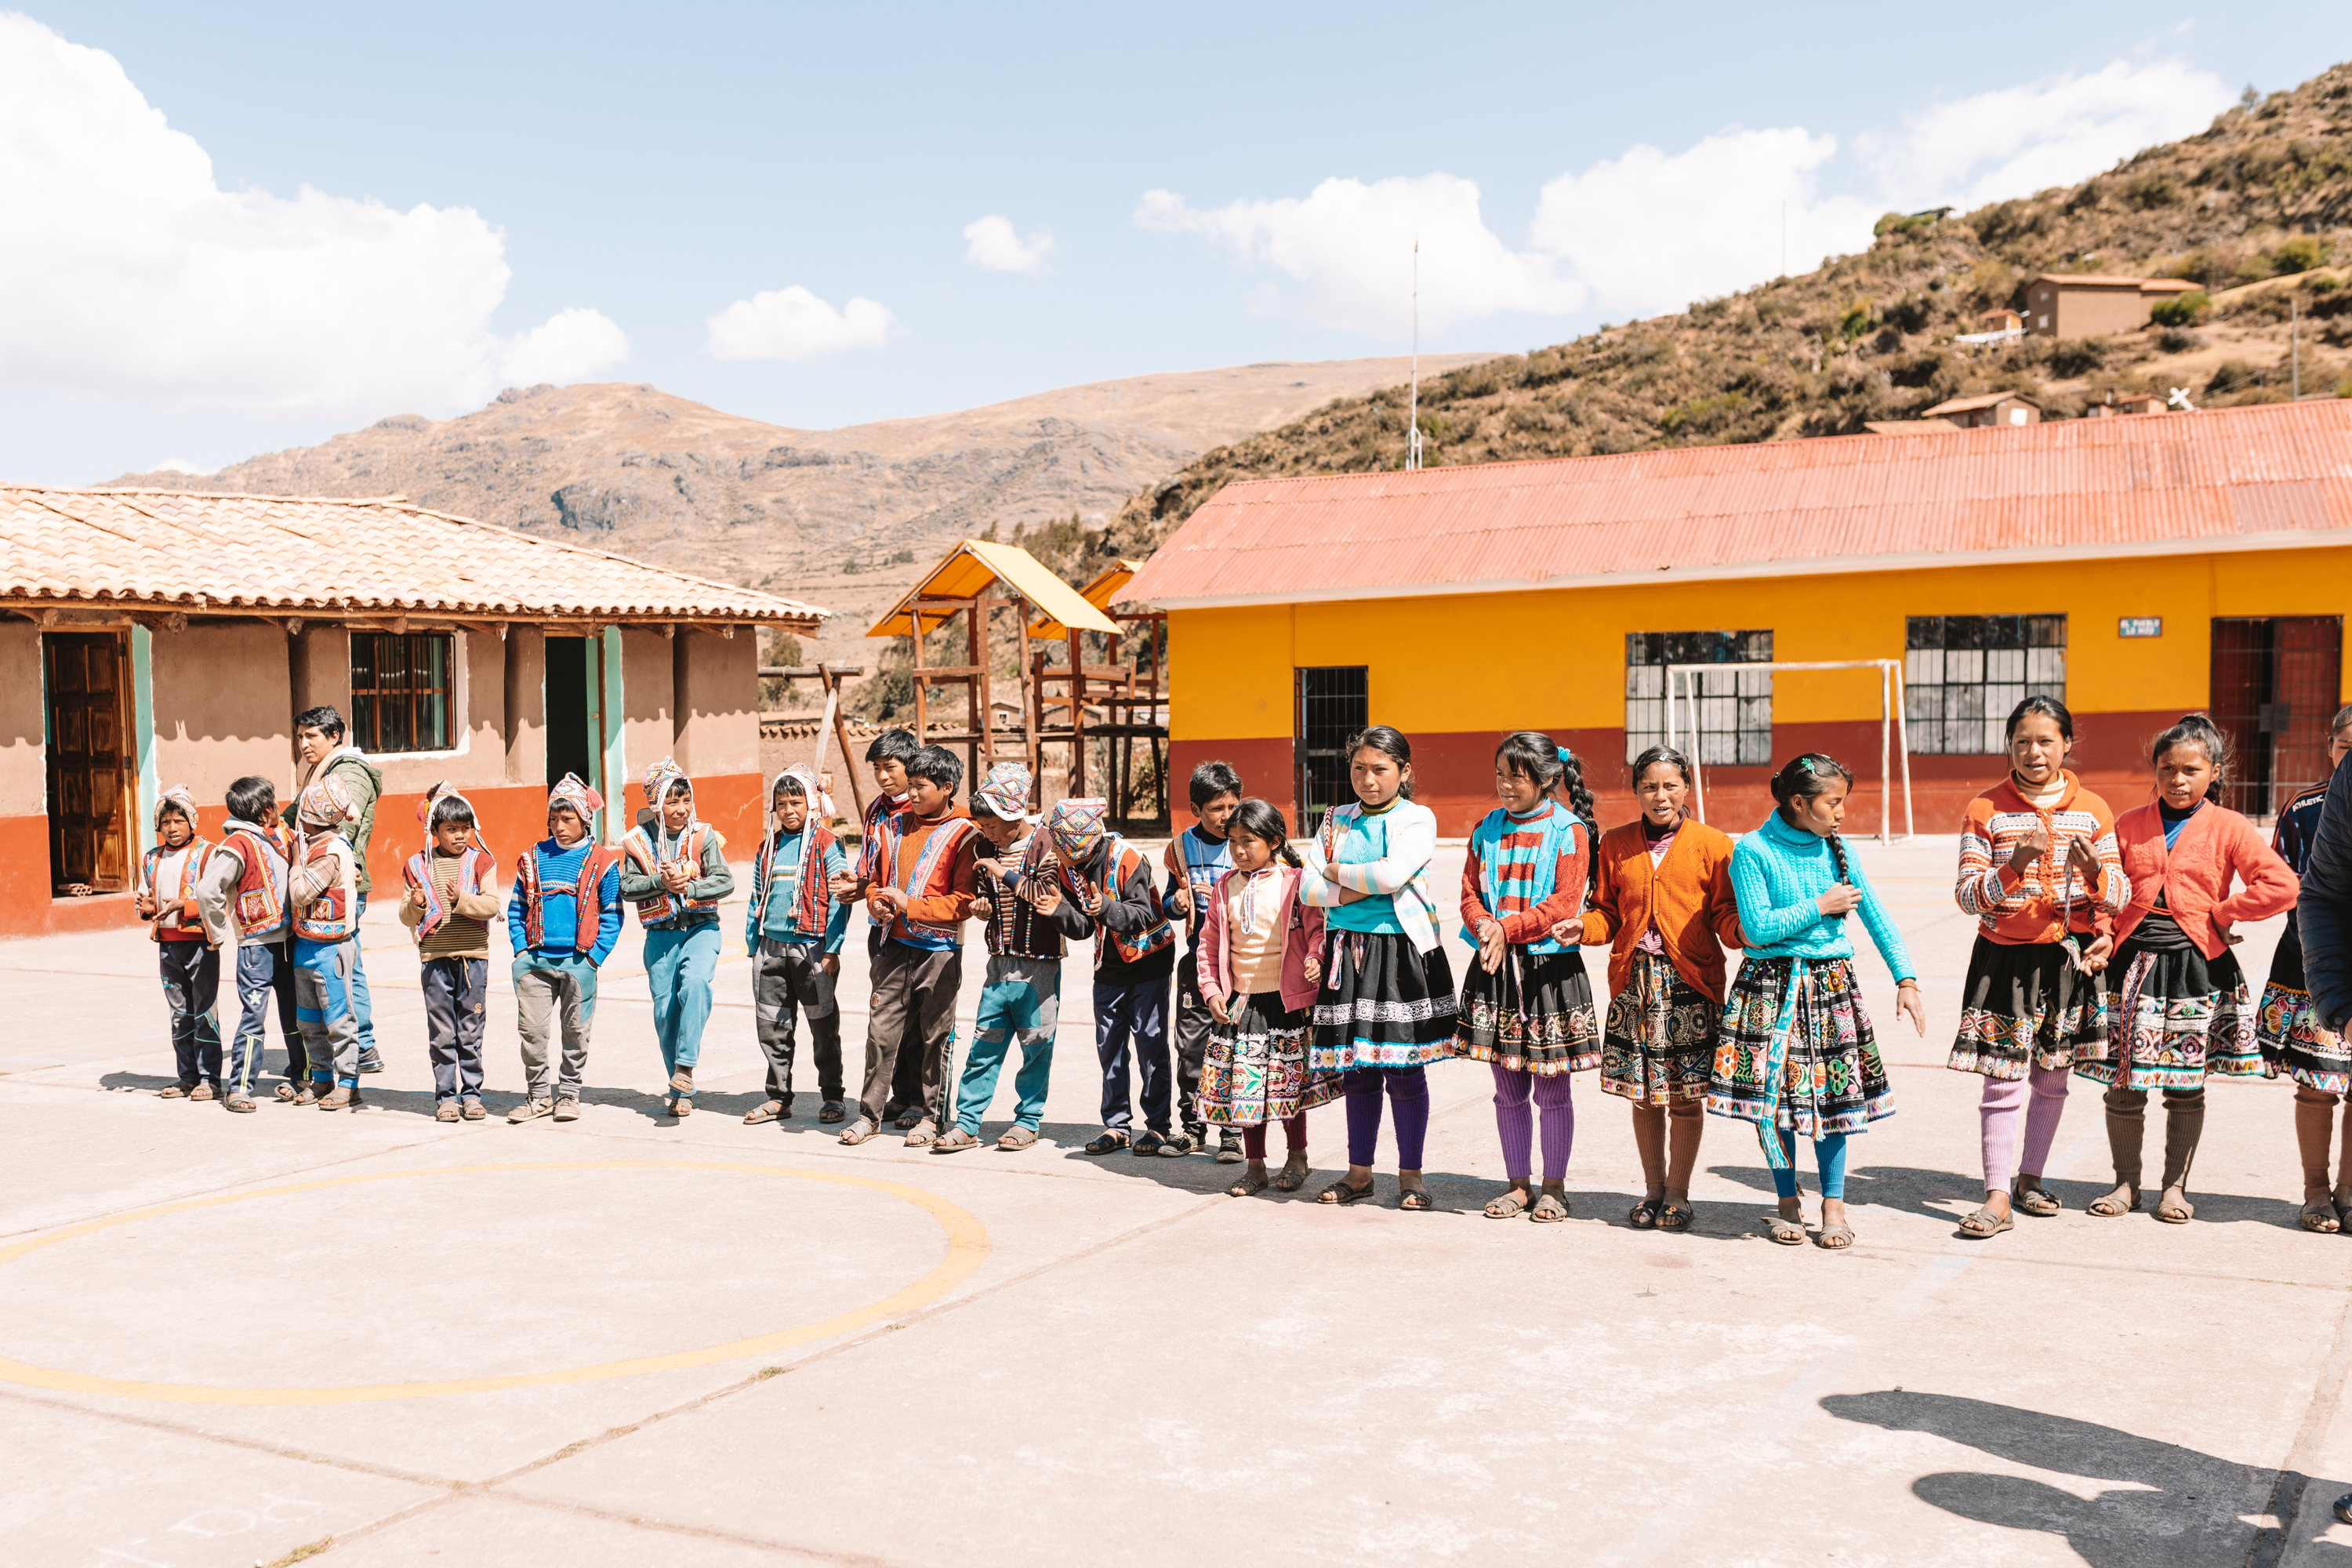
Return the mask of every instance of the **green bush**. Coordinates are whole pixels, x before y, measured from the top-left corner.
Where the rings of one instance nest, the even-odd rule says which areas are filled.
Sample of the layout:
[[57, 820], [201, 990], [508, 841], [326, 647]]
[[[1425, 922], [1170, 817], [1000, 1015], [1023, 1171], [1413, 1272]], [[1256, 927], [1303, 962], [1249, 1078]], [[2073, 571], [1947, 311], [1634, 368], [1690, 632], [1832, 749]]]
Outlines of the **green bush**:
[[2151, 318], [2160, 327], [2183, 328], [2200, 322], [2210, 311], [2210, 297], [2200, 289], [2188, 291], [2158, 302], [2151, 310]]
[[2337, 382], [2333, 390], [2335, 396], [2340, 399], [2352, 399], [2352, 374], [2348, 374]]
[[2284, 241], [2271, 250], [2268, 257], [2272, 276], [2284, 276], [2306, 272], [2323, 264], [2326, 254], [2326, 247], [2324, 241], [2315, 236], [2299, 236]]

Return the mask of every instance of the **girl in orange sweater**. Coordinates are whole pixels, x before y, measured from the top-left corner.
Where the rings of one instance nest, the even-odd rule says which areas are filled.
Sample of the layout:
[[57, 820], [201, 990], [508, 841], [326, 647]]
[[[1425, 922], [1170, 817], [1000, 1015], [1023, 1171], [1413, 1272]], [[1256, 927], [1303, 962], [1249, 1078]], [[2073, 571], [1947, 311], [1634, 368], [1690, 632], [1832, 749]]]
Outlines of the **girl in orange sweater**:
[[2088, 1206], [2092, 1215], [2109, 1218], [2137, 1210], [2139, 1201], [2144, 1124], [2148, 1089], [2163, 1089], [2167, 1111], [2165, 1172], [2156, 1218], [2177, 1225], [2194, 1217], [2184, 1189], [2203, 1126], [2206, 1077], [2258, 1075], [2263, 1066], [2245, 977], [2232, 953], [2234, 924], [2282, 913], [2296, 902], [2297, 879], [2243, 816], [2219, 804], [2230, 760], [2224, 737], [2204, 714], [2189, 714], [2158, 737], [2152, 748], [2158, 799], [2119, 816], [2115, 828], [2131, 899], [2115, 923], [2118, 945], [2107, 973], [2109, 1025], [2105, 1041], [2077, 1050], [2076, 1074], [2108, 1086], [2105, 1101], [2117, 1186]]
[[1726, 977], [1723, 948], [1744, 945], [1729, 872], [1734, 843], [1725, 833], [1685, 816], [1690, 784], [1690, 763], [1678, 750], [1653, 746], [1637, 756], [1630, 775], [1643, 816], [1601, 837], [1598, 847], [1598, 883], [1580, 923], [1584, 944], [1610, 944], [1609, 980], [1612, 994], [1606, 1016], [1601, 1088], [1631, 1101], [1635, 1141], [1643, 1169], [1644, 1197], [1628, 1215], [1634, 1229], [1689, 1230], [1695, 1215], [1687, 1194], [1705, 1123], [1704, 1102], [1717, 1039]]
[[2116, 942], [2100, 930], [2125, 906], [2129, 891], [2118, 858], [2112, 811], [2063, 766], [2075, 742], [2070, 711], [2054, 698], [2034, 694], [2019, 703], [2008, 719], [2009, 778], [1972, 800], [1963, 820], [1955, 900], [1979, 926], [1964, 985], [1960, 1026], [1947, 1066], [1984, 1076], [1980, 1110], [1985, 1201], [1958, 1224], [1962, 1235], [1982, 1239], [2014, 1227], [2014, 1208], [2042, 1217], [2058, 1213], [2061, 1204], [2041, 1185], [2042, 1171], [2063, 1112], [2070, 1071], [2083, 1047], [2101, 1046], [2107, 1031], [2102, 973]]

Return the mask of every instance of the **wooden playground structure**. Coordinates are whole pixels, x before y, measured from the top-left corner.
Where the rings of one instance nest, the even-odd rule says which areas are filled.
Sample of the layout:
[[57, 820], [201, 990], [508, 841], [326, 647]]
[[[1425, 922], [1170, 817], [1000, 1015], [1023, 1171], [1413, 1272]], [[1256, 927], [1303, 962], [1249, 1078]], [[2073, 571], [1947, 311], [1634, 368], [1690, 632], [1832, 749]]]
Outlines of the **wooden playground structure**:
[[[1108, 612], [1108, 600], [1135, 574], [1136, 563], [1120, 560], [1076, 590], [1018, 545], [969, 539], [959, 543], [867, 632], [869, 637], [907, 637], [912, 650], [914, 731], [928, 743], [961, 748], [974, 779], [996, 760], [1022, 759], [1033, 773], [1034, 808], [1049, 805], [1048, 777], [1057, 772], [1063, 786], [1050, 796], [1100, 795], [1108, 802], [1108, 816], [1122, 829], [1166, 830], [1169, 820], [1165, 616], [1155, 613]], [[964, 663], [930, 665], [924, 641], [960, 616], [965, 619]], [[1121, 640], [1136, 626], [1149, 627], [1149, 646], [1134, 659], [1122, 658]], [[999, 611], [1014, 638], [1008, 679], [998, 664]], [[934, 723], [935, 700], [962, 722]], [[1032, 647], [1038, 642], [1061, 644], [1065, 663], [1055, 664], [1052, 647]]]

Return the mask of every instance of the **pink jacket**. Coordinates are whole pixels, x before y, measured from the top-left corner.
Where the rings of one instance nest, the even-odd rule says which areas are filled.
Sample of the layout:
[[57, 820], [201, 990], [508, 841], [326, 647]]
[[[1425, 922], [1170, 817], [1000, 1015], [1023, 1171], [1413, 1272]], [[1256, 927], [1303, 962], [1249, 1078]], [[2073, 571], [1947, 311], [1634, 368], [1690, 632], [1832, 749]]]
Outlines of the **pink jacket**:
[[[1306, 978], [1305, 966], [1310, 956], [1319, 956], [1325, 922], [1324, 910], [1297, 901], [1301, 871], [1277, 864], [1274, 869], [1279, 907], [1276, 929], [1286, 933], [1279, 987], [1285, 1007], [1297, 1011], [1313, 1005], [1318, 983]], [[1230, 870], [1218, 881], [1209, 900], [1202, 935], [1198, 981], [1204, 997], [1231, 997], [1234, 991], [1225, 908], [1227, 888], [1244, 873]]]
[[[2282, 913], [2295, 904], [2300, 886], [2292, 870], [2242, 815], [2210, 801], [2188, 820], [2168, 853], [2158, 806], [2153, 802], [2118, 815], [2114, 827], [2131, 899], [2115, 922], [2118, 944], [2131, 934], [2162, 892], [2168, 912], [2208, 961], [2224, 952], [2231, 926]], [[2233, 895], [2229, 891], [2233, 874], [2244, 886]]]

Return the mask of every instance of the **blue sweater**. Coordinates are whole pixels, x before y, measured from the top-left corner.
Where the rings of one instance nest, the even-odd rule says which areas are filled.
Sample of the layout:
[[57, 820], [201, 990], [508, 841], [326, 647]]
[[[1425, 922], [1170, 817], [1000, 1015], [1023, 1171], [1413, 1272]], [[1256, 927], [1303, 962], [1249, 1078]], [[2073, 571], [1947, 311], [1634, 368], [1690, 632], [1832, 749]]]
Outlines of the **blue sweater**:
[[[1828, 839], [1792, 825], [1776, 810], [1759, 829], [1739, 839], [1729, 869], [1748, 956], [1762, 959], [1802, 957], [1811, 960], [1850, 958], [1855, 953], [1843, 919], [1822, 915], [1815, 900], [1842, 879]], [[1896, 981], [1916, 978], [1903, 939], [1870, 887], [1857, 858], [1849, 849], [1846, 858], [1850, 881], [1861, 897], [1855, 910]]]
[[[586, 837], [566, 849], [551, 838], [541, 841], [530, 851], [536, 858], [541, 895], [542, 943], [536, 951], [530, 948], [526, 931], [522, 880], [517, 877], [507, 911], [510, 947], [517, 955], [535, 951], [538, 956], [561, 959], [575, 956], [577, 917], [573, 890], [593, 846]], [[599, 921], [593, 944], [586, 955], [591, 963], [601, 966], [617, 941], [624, 918], [617, 862], [607, 869], [598, 887]]]
[[[747, 949], [755, 950], [761, 936], [782, 942], [809, 942], [823, 939], [823, 953], [837, 954], [842, 947], [849, 915], [849, 904], [839, 899], [831, 900], [827, 921], [823, 932], [800, 931], [795, 919], [800, 866], [803, 852], [803, 833], [786, 834], [777, 828], [772, 862], [776, 885], [772, 896], [767, 896], [755, 858], [746, 915], [745, 937]], [[848, 869], [849, 861], [837, 841], [828, 846], [821, 873], [829, 879]], [[755, 929], [755, 918], [761, 910], [764, 895], [766, 903], [764, 929]]]

